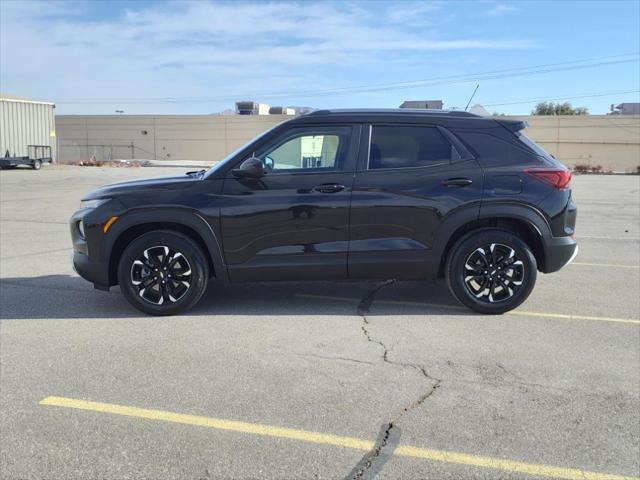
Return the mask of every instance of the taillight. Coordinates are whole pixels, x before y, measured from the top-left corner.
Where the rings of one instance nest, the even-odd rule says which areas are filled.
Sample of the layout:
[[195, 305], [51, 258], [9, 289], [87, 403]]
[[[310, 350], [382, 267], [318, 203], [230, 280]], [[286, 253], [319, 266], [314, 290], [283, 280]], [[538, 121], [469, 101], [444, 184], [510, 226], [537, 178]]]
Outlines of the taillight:
[[568, 169], [560, 168], [528, 168], [523, 171], [528, 174], [533, 176], [539, 180], [552, 186], [557, 189], [564, 189], [568, 187], [571, 179], [571, 173]]

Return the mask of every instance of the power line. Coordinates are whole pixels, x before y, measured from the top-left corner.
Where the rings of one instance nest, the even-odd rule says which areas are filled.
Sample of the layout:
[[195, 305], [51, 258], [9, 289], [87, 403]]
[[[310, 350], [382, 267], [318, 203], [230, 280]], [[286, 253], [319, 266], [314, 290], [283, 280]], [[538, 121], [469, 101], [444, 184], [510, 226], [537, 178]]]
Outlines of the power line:
[[[429, 82], [443, 80], [453, 80], [471, 75], [480, 75], [516, 72], [523, 70], [537, 69], [545, 67], [564, 66], [579, 63], [591, 62], [622, 57], [638, 56], [640, 52], [601, 57], [597, 57], [531, 66], [517, 67], [474, 74], [446, 76], [419, 80], [359, 86], [343, 87], [339, 87], [323, 90], [308, 90], [288, 92], [271, 93], [265, 92], [255, 92], [251, 94], [234, 95], [234, 97], [240, 97], [284, 95], [288, 96], [349, 91], [360, 89], [385, 89], [391, 87], [407, 87], [420, 86], [425, 82]], [[124, 98], [114, 99], [123, 101], [130, 100], [164, 100], [168, 101], [181, 99], [180, 100], [200, 101], [205, 99], [226, 98], [225, 96], [211, 97], [160, 97], [154, 98], [146, 97]], [[626, 62], [636, 61], [639, 59], [626, 59], [621, 62]], [[100, 98], [93, 99], [89, 98], [79, 100], [100, 100]], [[592, 65], [581, 65], [580, 68], [591, 66]]]
[[566, 96], [552, 97], [542, 97], [534, 99], [522, 100], [514, 100], [500, 101], [497, 103], [482, 103], [484, 107], [500, 106], [533, 103], [541, 101], [564, 100], [583, 98], [590, 98], [633, 93], [640, 93], [640, 89], [635, 90], [631, 90], [613, 91]]
[[[559, 71], [565, 71], [611, 65], [636, 62], [640, 61], [639, 52], [631, 54], [625, 54], [569, 61], [547, 64], [490, 71], [472, 74], [447, 76], [412, 81], [345, 87], [312, 91], [296, 91], [268, 93], [238, 94], [218, 96], [196, 97], [162, 97], [154, 98], [146, 97], [104, 99], [106, 98], [58, 99], [57, 104], [112, 104], [116, 103], [123, 104], [202, 103], [253, 97], [265, 98], [326, 96], [341, 93], [362, 93], [386, 90], [396, 90], [443, 84], [456, 84], [514, 77], [519, 76], [541, 74]], [[630, 56], [635, 58], [621, 58]]]

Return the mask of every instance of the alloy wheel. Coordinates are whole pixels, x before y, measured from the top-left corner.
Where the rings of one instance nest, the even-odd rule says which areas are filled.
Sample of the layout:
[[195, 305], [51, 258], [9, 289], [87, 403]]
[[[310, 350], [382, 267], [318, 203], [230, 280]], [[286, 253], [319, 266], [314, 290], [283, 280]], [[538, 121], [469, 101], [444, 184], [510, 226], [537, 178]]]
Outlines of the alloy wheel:
[[466, 259], [464, 267], [464, 283], [466, 287], [478, 300], [493, 303], [508, 300], [520, 289], [524, 281], [525, 272], [524, 263], [513, 248], [499, 243], [492, 243], [485, 246], [476, 248]]
[[144, 250], [139, 258], [133, 261], [131, 269], [131, 282], [140, 297], [146, 301], [156, 305], [162, 305], [166, 303], [176, 303], [186, 294], [190, 287], [192, 274], [191, 267], [185, 256], [180, 252], [167, 246], [154, 246]]

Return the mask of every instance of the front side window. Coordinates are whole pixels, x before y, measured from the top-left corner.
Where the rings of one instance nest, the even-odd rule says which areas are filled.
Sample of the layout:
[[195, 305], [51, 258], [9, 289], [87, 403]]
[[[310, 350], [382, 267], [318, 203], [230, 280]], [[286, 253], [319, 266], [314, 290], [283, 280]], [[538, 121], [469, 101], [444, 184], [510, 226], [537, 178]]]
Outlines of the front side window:
[[268, 171], [279, 172], [286, 172], [320, 170], [330, 170], [337, 169], [341, 166], [351, 132], [351, 127], [343, 126], [320, 129], [312, 129], [306, 128], [294, 129], [278, 140], [264, 149], [257, 155], [262, 161]]
[[450, 162], [453, 154], [453, 147], [436, 127], [422, 126], [399, 126], [373, 125], [372, 130], [369, 157], [369, 169], [407, 168], [416, 167], [422, 167]]

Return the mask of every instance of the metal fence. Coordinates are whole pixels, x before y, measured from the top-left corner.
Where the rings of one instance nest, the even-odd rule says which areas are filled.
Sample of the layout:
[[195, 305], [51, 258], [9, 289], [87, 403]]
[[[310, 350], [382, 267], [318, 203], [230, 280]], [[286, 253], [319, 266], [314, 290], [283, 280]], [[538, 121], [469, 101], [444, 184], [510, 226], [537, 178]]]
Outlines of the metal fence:
[[154, 153], [131, 142], [127, 144], [91, 144], [69, 143], [70, 144], [59, 143], [58, 148], [58, 157], [60, 162], [67, 163], [90, 160], [101, 161], [144, 159], [154, 159]]

